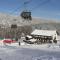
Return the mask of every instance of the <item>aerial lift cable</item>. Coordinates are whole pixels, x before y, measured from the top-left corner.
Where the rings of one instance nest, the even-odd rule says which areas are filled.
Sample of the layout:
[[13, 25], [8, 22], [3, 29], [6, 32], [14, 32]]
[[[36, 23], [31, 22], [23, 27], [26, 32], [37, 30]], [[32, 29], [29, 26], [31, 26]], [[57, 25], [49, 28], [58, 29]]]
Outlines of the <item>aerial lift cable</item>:
[[33, 11], [39, 8], [41, 8], [39, 7], [49, 2], [51, 0], [47, 0], [43, 2], [38, 4], [38, 5], [32, 8], [31, 11]]
[[14, 12], [16, 12], [20, 11], [20, 8], [21, 10], [24, 6], [24, 4], [28, 4], [32, 2], [34, 0], [28, 0], [30, 1], [25, 1], [22, 5], [18, 7], [11, 12], [10, 13], [10, 14], [14, 14]]
[[[28, 4], [32, 2], [33, 0], [28, 1], [24, 2], [21, 6], [18, 7], [9, 14], [13, 14], [15, 12], [20, 11], [20, 9], [24, 7], [24, 4]], [[39, 7], [49, 2], [51, 0], [47, 0], [43, 2], [38, 4], [29, 11], [33, 11], [39, 8], [41, 8]]]

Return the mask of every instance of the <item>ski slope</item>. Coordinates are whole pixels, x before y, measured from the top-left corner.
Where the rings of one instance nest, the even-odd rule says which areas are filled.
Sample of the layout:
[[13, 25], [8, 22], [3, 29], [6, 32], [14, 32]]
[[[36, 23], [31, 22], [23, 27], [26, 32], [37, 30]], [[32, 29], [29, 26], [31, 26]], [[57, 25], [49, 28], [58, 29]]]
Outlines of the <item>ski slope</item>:
[[14, 43], [9, 45], [5, 45], [1, 44], [3, 45], [0, 44], [0, 60], [60, 60], [60, 47], [57, 45], [41, 44], [43, 45], [27, 45], [27, 44], [19, 46], [18, 43]]

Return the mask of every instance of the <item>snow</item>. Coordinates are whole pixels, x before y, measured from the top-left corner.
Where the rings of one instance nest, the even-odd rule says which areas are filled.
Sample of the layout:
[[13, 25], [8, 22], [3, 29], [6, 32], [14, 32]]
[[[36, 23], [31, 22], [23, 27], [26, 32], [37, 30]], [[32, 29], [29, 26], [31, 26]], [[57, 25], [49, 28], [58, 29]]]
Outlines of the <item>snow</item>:
[[30, 39], [31, 42], [35, 42], [37, 40], [35, 39]]
[[38, 45], [34, 44], [29, 44], [21, 43], [20, 47], [18, 43], [14, 43], [5, 45], [1, 42], [3, 42], [2, 40], [0, 43], [0, 60], [60, 60], [60, 49], [59, 44], [42, 44]]
[[57, 34], [56, 31], [57, 30], [40, 30], [36, 29], [30, 34], [34, 35], [38, 35], [49, 36], [55, 36]]
[[27, 35], [28, 38], [32, 38], [32, 36]]
[[22, 44], [21, 42], [21, 45], [25, 45], [24, 41]]
[[37, 50], [33, 49], [35, 50], [26, 48], [18, 47], [13, 47], [9, 46], [5, 46], [1, 48], [0, 46], [1, 49], [0, 50], [0, 59], [5, 60], [59, 60], [60, 58], [60, 53], [58, 52], [52, 52], [40, 50]]
[[45, 56], [47, 55], [43, 56], [33, 58], [33, 60], [57, 60], [57, 58], [50, 56]]

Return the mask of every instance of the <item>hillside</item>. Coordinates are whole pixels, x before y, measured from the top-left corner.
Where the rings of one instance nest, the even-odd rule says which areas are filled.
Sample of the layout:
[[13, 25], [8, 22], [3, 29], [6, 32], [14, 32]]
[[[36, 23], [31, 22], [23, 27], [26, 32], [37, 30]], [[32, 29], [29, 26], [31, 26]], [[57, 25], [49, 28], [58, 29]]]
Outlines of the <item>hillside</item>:
[[[21, 25], [29, 24], [31, 22], [28, 23], [27, 21], [27, 23], [23, 21], [23, 19], [19, 16], [15, 16], [3, 13], [0, 13], [0, 24], [2, 24], [6, 26], [8, 26], [15, 23], [20, 26]], [[46, 20], [38, 18], [32, 18], [31, 24], [33, 24], [34, 26], [34, 24], [47, 23], [60, 23], [59, 21], [50, 20]]]

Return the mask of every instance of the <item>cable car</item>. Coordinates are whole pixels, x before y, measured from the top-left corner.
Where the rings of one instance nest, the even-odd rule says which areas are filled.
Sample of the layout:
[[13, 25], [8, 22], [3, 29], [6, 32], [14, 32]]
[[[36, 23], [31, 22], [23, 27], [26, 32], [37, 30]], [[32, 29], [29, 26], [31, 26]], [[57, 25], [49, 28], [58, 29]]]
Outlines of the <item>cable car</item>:
[[24, 11], [21, 13], [21, 17], [26, 20], [27, 19], [28, 20], [32, 20], [31, 14], [32, 13], [28, 11]]

